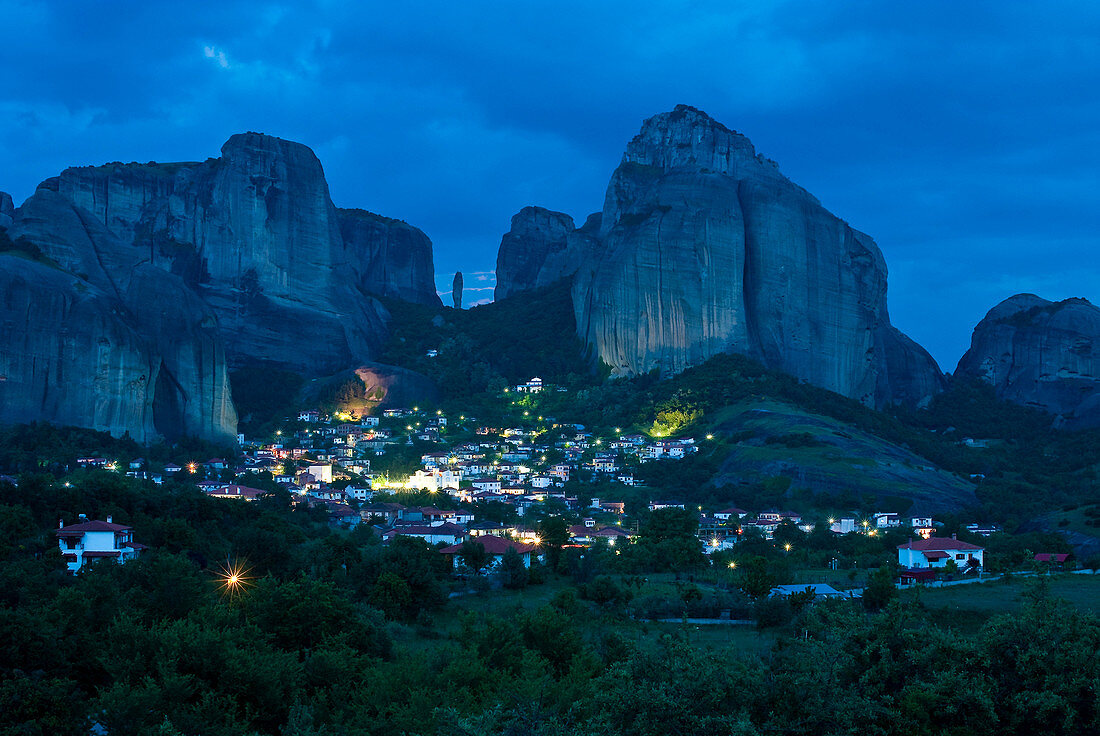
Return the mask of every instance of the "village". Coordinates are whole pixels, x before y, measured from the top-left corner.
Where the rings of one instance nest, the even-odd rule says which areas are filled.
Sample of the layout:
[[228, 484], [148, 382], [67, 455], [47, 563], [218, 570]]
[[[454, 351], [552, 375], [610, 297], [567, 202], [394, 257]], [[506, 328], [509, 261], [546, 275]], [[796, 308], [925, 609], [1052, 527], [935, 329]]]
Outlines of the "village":
[[[947, 577], [980, 577], [985, 568], [984, 547], [936, 533], [941, 524], [929, 516], [906, 516], [887, 510], [815, 520], [789, 509], [743, 509], [731, 503], [719, 507], [687, 506], [682, 499], [660, 497], [658, 490], [644, 487], [635, 472], [650, 462], [675, 463], [696, 453], [712, 436], [659, 437], [615, 428], [603, 432], [527, 410], [505, 426], [489, 426], [475, 417], [413, 407], [383, 409], [373, 416], [305, 409], [287, 418], [286, 427], [265, 438], [239, 437], [241, 452], [234, 462], [218, 457], [152, 468], [142, 459], [78, 458], [78, 466], [103, 468], [160, 484], [167, 476], [193, 481], [208, 497], [248, 503], [276, 490], [285, 491], [294, 503], [325, 510], [333, 528], [367, 527], [387, 545], [396, 537], [413, 537], [437, 548], [457, 574], [470, 572], [463, 544], [473, 539], [489, 554], [479, 572], [492, 572], [511, 551], [528, 567], [542, 555], [541, 522], [549, 518], [563, 520], [569, 546], [621, 548], [638, 540], [640, 515], [679, 508], [697, 517], [696, 536], [701, 553], [723, 560], [745, 540], [763, 541], [790, 553], [790, 535], [777, 534], [783, 527], [808, 535], [823, 523], [834, 536], [904, 534], [905, 541], [897, 546], [897, 584], [931, 583]], [[502, 398], [519, 395], [529, 399], [551, 388], [538, 377], [508, 388]], [[73, 554], [75, 527], [60, 531], [62, 551], [74, 572], [85, 560]], [[129, 527], [116, 530], [126, 547], [115, 550], [120, 561], [136, 555]], [[984, 538], [1001, 530], [994, 525], [972, 523], [965, 530]], [[1034, 560], [1065, 565], [1067, 555], [1038, 552]], [[112, 554], [108, 539], [87, 556]], [[385, 460], [398, 454], [410, 460], [403, 465]]]

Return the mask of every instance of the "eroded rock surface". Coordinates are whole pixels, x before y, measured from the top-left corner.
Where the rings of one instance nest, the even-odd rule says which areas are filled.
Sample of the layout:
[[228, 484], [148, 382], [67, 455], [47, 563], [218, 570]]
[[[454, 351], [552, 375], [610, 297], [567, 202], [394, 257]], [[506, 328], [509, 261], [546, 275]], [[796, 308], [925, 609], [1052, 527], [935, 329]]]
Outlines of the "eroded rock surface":
[[1000, 397], [1049, 412], [1059, 417], [1059, 424], [1072, 428], [1100, 426], [1100, 309], [1084, 299], [1075, 298], [1052, 302], [1032, 294], [1019, 294], [1002, 302], [989, 311], [974, 329], [971, 346], [958, 365], [956, 375], [978, 377], [992, 384]]

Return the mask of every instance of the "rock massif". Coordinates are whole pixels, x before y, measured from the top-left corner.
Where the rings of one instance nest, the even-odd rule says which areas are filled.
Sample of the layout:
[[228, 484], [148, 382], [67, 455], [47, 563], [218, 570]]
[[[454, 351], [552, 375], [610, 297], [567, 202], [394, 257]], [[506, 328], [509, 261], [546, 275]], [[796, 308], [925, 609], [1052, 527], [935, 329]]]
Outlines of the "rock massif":
[[1061, 427], [1079, 428], [1100, 426], [1100, 309], [1084, 299], [1075, 298], [1052, 302], [1031, 294], [1020, 294], [1007, 299], [990, 310], [974, 329], [971, 346], [958, 365], [955, 375], [978, 377], [992, 384], [1000, 397], [1055, 414]]
[[599, 213], [590, 216], [582, 228], [576, 229], [572, 216], [534, 206], [524, 208], [512, 218], [510, 231], [503, 236], [498, 252], [494, 298], [502, 299], [512, 294], [546, 286], [577, 271], [586, 253], [596, 247], [600, 221]]
[[199, 291], [218, 317], [232, 366], [261, 362], [314, 375], [335, 372], [373, 356], [384, 336], [388, 313], [373, 296], [382, 295], [437, 305], [430, 240], [408, 224], [359, 210], [339, 210], [332, 204], [320, 161], [307, 146], [265, 135], [249, 133], [234, 135], [222, 148], [221, 157], [201, 163], [111, 165], [68, 169], [39, 188], [53, 191], [96, 219], [128, 246], [130, 263], [147, 262], [173, 272]]
[[874, 241], [827, 211], [814, 197], [782, 175], [775, 163], [758, 155], [750, 141], [694, 108], [679, 105], [674, 111], [650, 117], [630, 144], [608, 187], [602, 212], [576, 230], [567, 216], [530, 207], [515, 216], [498, 254], [498, 298], [573, 274], [573, 300], [579, 333], [618, 376], [645, 373], [675, 374], [722, 351], [745, 354], [815, 384], [878, 407], [898, 400], [918, 404], [943, 388], [943, 376], [928, 353], [890, 325], [886, 305], [886, 265]]
[[189, 434], [223, 441], [235, 437], [237, 419], [229, 392], [228, 369], [250, 365], [269, 365], [319, 377], [357, 366], [374, 357], [386, 334], [389, 313], [376, 297], [384, 295], [438, 306], [430, 240], [409, 224], [359, 210], [339, 210], [332, 203], [320, 162], [307, 146], [260, 134], [234, 135], [222, 148], [221, 157], [200, 163], [136, 164], [73, 168], [41, 184], [35, 194], [16, 210], [7, 195], [0, 195], [0, 220], [12, 268], [4, 270], [4, 322], [0, 325], [1, 421], [50, 420], [129, 434], [141, 440]]

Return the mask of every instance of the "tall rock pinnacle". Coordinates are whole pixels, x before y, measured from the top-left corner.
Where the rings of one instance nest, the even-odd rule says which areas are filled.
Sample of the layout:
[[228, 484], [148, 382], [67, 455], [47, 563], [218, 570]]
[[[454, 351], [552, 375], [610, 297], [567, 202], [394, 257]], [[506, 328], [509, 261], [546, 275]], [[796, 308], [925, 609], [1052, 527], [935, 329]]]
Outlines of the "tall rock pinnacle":
[[675, 374], [720, 352], [743, 353], [809, 382], [879, 407], [898, 400], [918, 404], [943, 388], [943, 376], [929, 354], [890, 325], [886, 305], [886, 265], [874, 241], [825, 210], [818, 200], [783, 176], [775, 163], [759, 155], [749, 140], [696, 109], [682, 105], [647, 120], [626, 151], [607, 188], [602, 212], [576, 231], [566, 216], [529, 207], [516, 216], [498, 254], [498, 297], [572, 274], [574, 306], [579, 334], [619, 376], [647, 373]]

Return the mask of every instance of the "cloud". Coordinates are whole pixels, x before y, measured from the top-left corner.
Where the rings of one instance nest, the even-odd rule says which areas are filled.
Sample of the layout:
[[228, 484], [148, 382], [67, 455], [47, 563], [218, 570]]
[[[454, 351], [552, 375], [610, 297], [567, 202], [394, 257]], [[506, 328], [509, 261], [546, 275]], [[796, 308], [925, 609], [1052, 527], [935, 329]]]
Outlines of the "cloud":
[[229, 69], [229, 62], [225, 52], [212, 46], [204, 46], [203, 53], [206, 58], [214, 60], [222, 69]]
[[890, 316], [946, 364], [953, 364], [969, 339], [973, 322], [1017, 285], [1047, 292], [1100, 297], [1100, 275], [1092, 268], [1100, 229], [1100, 98], [1100, 7], [1088, 1], [1048, 5], [981, 2], [951, 7], [862, 2], [838, 4], [799, 0], [759, 3], [683, 0], [662, 3], [561, 1], [551, 9], [526, 3], [279, 4], [229, 0], [182, 15], [162, 0], [138, 4], [0, 2], [0, 68], [10, 69], [0, 93], [0, 187], [20, 200], [65, 166], [120, 160], [196, 160], [215, 155], [232, 132], [259, 130], [309, 144], [322, 159], [333, 198], [339, 206], [358, 206], [411, 222], [432, 237], [439, 285], [447, 288], [456, 269], [489, 292], [497, 248], [513, 214], [530, 203], [569, 213], [578, 221], [601, 207], [610, 174], [643, 118], [686, 101], [744, 133], [791, 178], [880, 245], [890, 266]]

